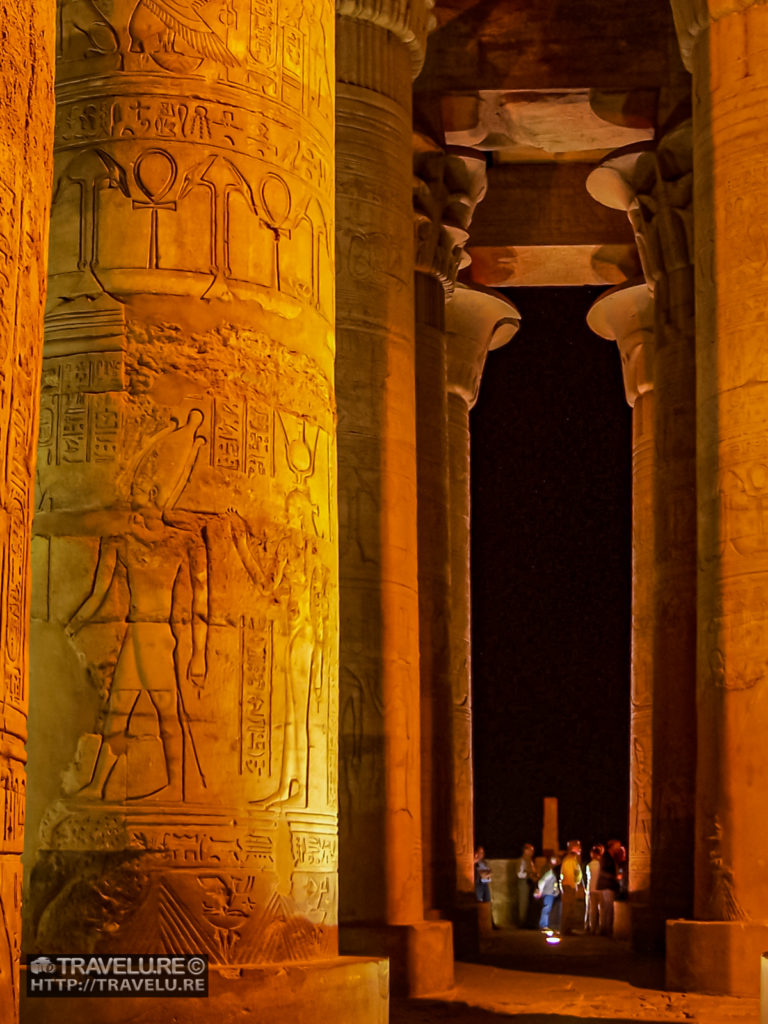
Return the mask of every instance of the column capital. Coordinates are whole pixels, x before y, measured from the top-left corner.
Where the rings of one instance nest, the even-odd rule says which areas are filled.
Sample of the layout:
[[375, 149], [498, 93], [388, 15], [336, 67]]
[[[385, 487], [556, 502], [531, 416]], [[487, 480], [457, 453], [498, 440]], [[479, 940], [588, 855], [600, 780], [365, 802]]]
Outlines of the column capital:
[[411, 54], [414, 78], [419, 74], [425, 58], [427, 34], [437, 25], [433, 12], [434, 0], [336, 0], [336, 15], [370, 23], [390, 32], [406, 46]]
[[485, 160], [479, 153], [468, 151], [444, 151], [424, 135], [414, 134], [413, 185], [415, 269], [438, 279], [448, 295], [453, 294], [457, 273], [472, 261], [464, 247], [469, 235], [468, 229], [477, 205], [485, 195], [487, 184]]
[[[686, 284], [680, 277], [692, 276], [693, 230], [692, 194], [693, 185], [692, 124], [688, 118], [662, 137], [656, 146], [626, 147], [609, 155], [587, 178], [587, 189], [594, 199], [611, 208], [625, 210], [632, 225], [646, 282], [653, 295], [659, 298], [657, 286], [661, 287], [664, 317], [671, 316], [670, 302], [675, 308], [677, 320], [685, 307], [692, 318], [692, 280]], [[670, 297], [669, 288], [672, 277], [677, 279]]]
[[654, 301], [646, 283], [636, 281], [605, 291], [592, 306], [587, 315], [587, 322], [591, 330], [602, 337], [617, 342], [620, 354], [627, 402], [633, 408], [639, 396], [653, 390], [654, 316]]
[[471, 408], [476, 402], [487, 352], [505, 345], [516, 334], [520, 324], [520, 315], [516, 307], [502, 295], [489, 289], [472, 288], [459, 284], [446, 308], [446, 332], [448, 336], [448, 391], [462, 397]]

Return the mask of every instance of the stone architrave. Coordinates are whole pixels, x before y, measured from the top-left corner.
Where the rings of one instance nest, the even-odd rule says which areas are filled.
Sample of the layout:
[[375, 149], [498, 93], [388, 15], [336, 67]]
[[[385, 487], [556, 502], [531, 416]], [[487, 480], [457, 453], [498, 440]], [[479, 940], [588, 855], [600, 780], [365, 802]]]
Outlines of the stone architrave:
[[765, 795], [768, 790], [768, 759], [764, 753], [768, 720], [768, 526], [768, 278], [766, 274], [768, 199], [764, 169], [768, 139], [764, 113], [768, 89], [768, 6], [748, 1], [672, 0], [682, 54], [693, 74], [693, 119], [697, 406], [698, 570], [697, 732], [694, 920], [667, 925], [667, 977], [673, 987], [757, 995], [761, 954], [768, 946], [768, 876], [754, 870], [755, 852], [765, 846]]
[[[29, 748], [27, 950], [48, 953], [207, 953], [211, 967], [211, 998], [153, 1004], [152, 1020], [171, 1014], [178, 1022], [233, 1019], [231, 1006], [248, 1000], [260, 1022], [307, 1019], [308, 1013], [359, 1021], [387, 1018], [378, 962], [337, 960], [337, 538], [333, 366], [333, 11], [329, 4], [116, 0], [108, 6], [66, 0], [61, 4], [50, 269], [41, 404], [35, 536], [33, 710]], [[76, 1019], [144, 1020], [130, 999], [103, 999], [67, 1008]], [[29, 1020], [50, 1019], [56, 1005], [39, 998], [27, 1001]]]
[[422, 771], [422, 816], [425, 907], [451, 917], [457, 927], [456, 902], [474, 902], [471, 813], [465, 827], [458, 827], [457, 813], [471, 805], [471, 796], [458, 799], [452, 769], [455, 762], [450, 666], [449, 618], [450, 614], [449, 467], [448, 461], [445, 302], [453, 294], [457, 272], [470, 261], [463, 248], [475, 207], [485, 193], [486, 171], [484, 158], [475, 152], [444, 152], [422, 136], [414, 136], [414, 219], [415, 247], [416, 376], [419, 625], [421, 694], [421, 742], [422, 764], [431, 768]]
[[[649, 619], [634, 619], [633, 652], [646, 651], [648, 662], [647, 712], [651, 718], [651, 734], [644, 739], [633, 731], [630, 848], [630, 885], [634, 945], [664, 948], [664, 918], [691, 916], [693, 904], [693, 833], [696, 750], [696, 529], [694, 312], [693, 308], [691, 124], [687, 120], [665, 134], [656, 147], [621, 151], [610, 156], [588, 179], [588, 189], [598, 201], [626, 211], [633, 226], [646, 282], [654, 298], [655, 343], [654, 356], [654, 551], [641, 557], [653, 559], [654, 594]], [[635, 786], [645, 779], [647, 792]], [[639, 714], [635, 698], [632, 714]]]
[[344, 951], [383, 952], [391, 957], [393, 989], [417, 994], [452, 985], [453, 967], [450, 923], [423, 921], [417, 542], [417, 496], [412, 155], [412, 79], [423, 61], [432, 0], [403, 3], [337, 0], [336, 218], [337, 286], [337, 348], [336, 371], [338, 402], [341, 614], [340, 655], [340, 895], [341, 941]]
[[15, 87], [4, 89], [0, 103], [0, 450], [3, 454], [0, 470], [0, 666], [0, 980], [0, 1020], [10, 1023], [17, 1020], [21, 937], [22, 852], [25, 808], [28, 671], [29, 563], [40, 370], [42, 358], [43, 323], [54, 111], [53, 82], [54, 64], [55, 4], [51, 0], [28, 7], [0, 1], [3, 40], [0, 49], [0, 81]]
[[631, 640], [629, 882], [632, 901], [647, 902], [651, 881], [653, 744], [655, 595], [657, 577], [655, 508], [658, 498], [658, 464], [654, 410], [655, 401], [654, 388], [654, 301], [647, 283], [627, 284], [605, 292], [588, 311], [587, 322], [595, 334], [618, 343], [627, 402], [633, 409], [632, 464], [632, 617]]
[[450, 660], [452, 732], [451, 748], [453, 761], [452, 782], [453, 841], [456, 852], [457, 891], [468, 893], [474, 886], [473, 848], [471, 668], [470, 508], [470, 431], [469, 414], [477, 399], [487, 353], [505, 344], [518, 332], [520, 315], [510, 301], [493, 291], [458, 285], [446, 310], [447, 357], [451, 600], [450, 607]]

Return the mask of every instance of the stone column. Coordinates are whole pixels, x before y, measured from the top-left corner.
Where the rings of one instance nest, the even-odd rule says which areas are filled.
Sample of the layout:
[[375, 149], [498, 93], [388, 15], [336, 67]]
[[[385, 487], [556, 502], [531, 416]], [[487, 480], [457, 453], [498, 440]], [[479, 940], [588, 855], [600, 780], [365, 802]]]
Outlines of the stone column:
[[458, 893], [468, 893], [474, 890], [474, 843], [471, 700], [471, 588], [470, 565], [470, 435], [469, 412], [477, 401], [481, 377], [488, 352], [508, 342], [519, 329], [519, 312], [507, 299], [494, 292], [459, 285], [446, 309], [447, 345], [448, 429], [451, 599], [450, 604], [450, 659], [453, 779], [453, 827]]
[[651, 872], [653, 790], [655, 744], [653, 724], [656, 669], [654, 646], [657, 624], [656, 594], [658, 577], [657, 554], [657, 524], [654, 511], [659, 499], [659, 461], [657, 451], [654, 384], [654, 301], [646, 283], [635, 283], [611, 289], [603, 294], [590, 309], [587, 319], [590, 328], [600, 336], [618, 342], [628, 404], [633, 408], [632, 466], [632, 603], [631, 650], [629, 881], [633, 914], [635, 903], [647, 906], [652, 883]]
[[[211, 961], [211, 998], [132, 1005], [131, 1000], [94, 1000], [67, 1008], [76, 1019], [230, 1021], [250, 1005], [259, 1022], [315, 1019], [386, 1020], [378, 963], [337, 959], [337, 537], [333, 370], [333, 10], [327, 5], [182, 5], [161, 0], [115, 0], [106, 13], [89, 2], [61, 7], [52, 238], [38, 467], [33, 700], [30, 741], [28, 950], [49, 953], [202, 953]], [[30, 999], [29, 1018], [50, 1020], [61, 1008]]]
[[28, 675], [28, 637], [30, 536], [41, 361], [54, 112], [53, 81], [55, 5], [52, 0], [31, 6], [0, 1], [3, 41], [0, 50], [0, 80], [8, 86], [0, 103], [0, 450], [3, 454], [0, 478], [0, 542], [2, 629], [0, 636], [0, 800], [0, 1019], [9, 1023], [17, 1020], [19, 989], [19, 954], [21, 942], [21, 860], [24, 824]]
[[337, 3], [337, 261], [337, 383], [339, 410], [339, 466], [341, 607], [340, 834], [340, 908], [343, 949], [386, 953], [391, 956], [393, 989], [414, 994], [450, 986], [453, 976], [450, 925], [443, 922], [425, 923], [422, 892], [420, 725], [417, 547], [417, 500], [412, 179], [411, 81], [422, 64], [429, 17], [428, 0], [403, 5], [342, 0]]
[[[665, 919], [690, 916], [693, 906], [693, 834], [696, 746], [695, 714], [696, 582], [695, 378], [692, 242], [692, 213], [691, 126], [688, 120], [667, 132], [653, 149], [618, 152], [607, 159], [587, 180], [592, 196], [607, 205], [626, 210], [635, 231], [646, 282], [654, 298], [655, 349], [654, 362], [654, 550], [643, 557], [651, 559], [654, 582], [653, 604], [648, 621], [635, 624], [646, 632], [635, 641], [648, 650], [650, 734], [633, 746], [630, 852], [630, 883], [633, 943], [637, 948], [663, 948]], [[644, 778], [644, 789], [634, 786]]]
[[463, 249], [475, 206], [483, 197], [486, 184], [485, 160], [477, 153], [444, 152], [422, 136], [414, 136], [414, 161], [416, 369], [419, 632], [420, 647], [423, 858], [425, 907], [451, 919], [457, 927], [457, 901], [475, 900], [473, 888], [467, 889], [467, 868], [472, 856], [471, 815], [468, 829], [458, 827], [459, 808], [453, 771], [454, 745], [449, 642], [450, 598], [449, 489], [445, 315], [446, 298], [451, 299], [458, 270], [471, 262]]
[[768, 488], [768, 281], [766, 277], [768, 201], [764, 169], [768, 138], [764, 114], [768, 85], [768, 9], [763, 4], [677, 0], [672, 4], [682, 51], [694, 78], [693, 142], [696, 285], [698, 557], [697, 764], [695, 847], [695, 921], [668, 925], [667, 980], [675, 987], [757, 995], [761, 954], [768, 946], [768, 876], [755, 868], [755, 853], [766, 844], [765, 795], [768, 789], [766, 670], [768, 663], [768, 538], [766, 515]]

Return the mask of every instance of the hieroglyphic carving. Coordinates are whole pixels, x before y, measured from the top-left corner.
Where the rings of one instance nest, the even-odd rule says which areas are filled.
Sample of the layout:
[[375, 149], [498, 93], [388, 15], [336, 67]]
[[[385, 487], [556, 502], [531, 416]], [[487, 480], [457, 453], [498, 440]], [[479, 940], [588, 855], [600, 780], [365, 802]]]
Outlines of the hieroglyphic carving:
[[83, 353], [74, 359], [50, 358], [44, 361], [41, 395], [40, 430], [38, 442], [38, 457], [44, 467], [52, 464], [109, 461], [115, 461], [120, 427], [120, 403], [117, 394], [122, 388], [122, 359], [120, 353], [112, 352]]
[[0, 832], [0, 1019], [11, 1024], [18, 1019], [19, 997], [18, 969], [21, 931], [21, 854], [25, 817], [25, 755], [29, 618], [29, 540], [35, 463], [34, 440], [37, 429], [37, 392], [42, 352], [42, 324], [50, 179], [52, 161], [54, 4], [44, 3], [27, 7], [6, 2], [1, 11], [0, 79], [4, 85], [0, 107], [0, 282], [0, 534]]
[[[52, 637], [49, 671], [60, 681], [68, 754], [49, 758], [58, 798], [51, 780], [34, 875], [30, 934], [55, 945], [71, 934], [77, 946], [135, 949], [159, 943], [152, 908], [159, 907], [164, 948], [208, 951], [218, 963], [328, 955], [335, 915], [335, 845], [318, 868], [308, 863], [296, 872], [288, 813], [299, 815], [303, 835], [334, 831], [333, 634], [336, 627], [333, 408], [332, 90], [328, 71], [333, 39], [332, 7], [290, 0], [62, 0], [52, 268], [38, 534], [45, 545], [41, 623]], [[88, 909], [106, 894], [92, 866], [101, 857], [107, 879], [134, 861], [141, 878], [131, 914], [89, 918]]]
[[[329, 230], [321, 208], [305, 187], [271, 171], [255, 176], [232, 159], [215, 153], [191, 164], [158, 147], [133, 149], [130, 163], [121, 163], [103, 148], [88, 149], [64, 166], [55, 189], [52, 222], [52, 304], [58, 299], [98, 298], [104, 295], [122, 296], [146, 289], [182, 294], [191, 289], [204, 299], [263, 298], [263, 288], [286, 295], [281, 307], [292, 317], [298, 314], [297, 299], [329, 312]], [[193, 241], [182, 228], [192, 218], [199, 232]], [[73, 218], [80, 226], [76, 244], [70, 229]]]
[[325, 21], [331, 12], [327, 4], [320, 9], [288, 0], [230, 0], [224, 8], [210, 0], [113, 0], [109, 5], [101, 0], [61, 0], [59, 7], [59, 77], [65, 82], [76, 77], [78, 68], [85, 64], [93, 73], [118, 72], [134, 78], [147, 71], [200, 81], [210, 77], [253, 91], [307, 117], [317, 116], [329, 123], [333, 91], [328, 72], [329, 41]]

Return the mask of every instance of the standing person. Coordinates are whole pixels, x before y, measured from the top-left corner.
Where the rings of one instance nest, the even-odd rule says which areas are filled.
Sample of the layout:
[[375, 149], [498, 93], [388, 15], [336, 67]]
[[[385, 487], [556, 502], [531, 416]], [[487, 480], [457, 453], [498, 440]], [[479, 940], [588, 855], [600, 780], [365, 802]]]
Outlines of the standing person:
[[614, 902], [620, 890], [619, 869], [619, 864], [623, 849], [619, 840], [612, 839], [606, 844], [606, 848], [600, 859], [600, 869], [597, 885], [600, 896], [600, 934], [611, 937], [613, 933]]
[[561, 932], [563, 936], [573, 934], [573, 930], [578, 918], [577, 911], [577, 899], [583, 892], [583, 875], [581, 865], [581, 844], [579, 840], [572, 840], [567, 843], [567, 851], [561, 866], [562, 919]]
[[516, 878], [517, 900], [517, 913], [518, 927], [523, 928], [530, 927], [529, 914], [530, 898], [539, 877], [533, 862], [534, 846], [527, 842], [523, 848], [521, 857], [513, 862], [513, 870]]
[[485, 850], [481, 845], [475, 848], [474, 859], [474, 874], [475, 890], [477, 901], [483, 903], [491, 901], [490, 884], [492, 873], [485, 859]]
[[560, 884], [558, 868], [561, 859], [556, 855], [552, 855], [547, 866], [537, 884], [537, 889], [533, 896], [542, 900], [542, 907], [538, 927], [542, 930], [552, 929], [557, 930], [559, 923], [559, 916]]
[[598, 934], [599, 925], [600, 892], [597, 887], [600, 870], [600, 859], [604, 852], [603, 844], [596, 844], [591, 848], [589, 861], [586, 871], [586, 899], [585, 930], [587, 934]]

